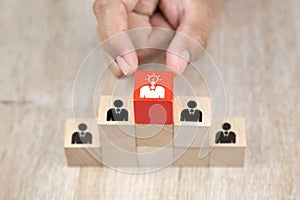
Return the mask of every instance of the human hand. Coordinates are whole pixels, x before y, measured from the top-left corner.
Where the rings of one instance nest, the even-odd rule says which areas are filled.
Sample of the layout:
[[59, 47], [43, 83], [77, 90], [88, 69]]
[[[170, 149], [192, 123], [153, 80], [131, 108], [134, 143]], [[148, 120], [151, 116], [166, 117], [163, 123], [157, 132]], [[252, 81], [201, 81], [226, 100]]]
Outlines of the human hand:
[[[182, 35], [189, 37], [204, 48], [206, 47], [209, 37], [220, 18], [223, 6], [223, 0], [96, 0], [93, 7], [94, 12], [98, 22], [99, 39], [104, 40], [112, 36], [134, 28], [150, 27], [169, 28], [177, 31], [171, 42], [166, 55], [166, 65], [179, 74], [183, 72], [191, 58], [189, 46], [183, 39]], [[131, 74], [137, 69], [138, 63], [137, 51], [132, 51], [124, 55], [120, 55], [115, 59], [121, 72], [125, 75]], [[129, 37], [122, 36], [122, 44], [115, 44], [117, 49], [119, 45], [125, 46], [129, 49], [134, 49], [133, 44]]]

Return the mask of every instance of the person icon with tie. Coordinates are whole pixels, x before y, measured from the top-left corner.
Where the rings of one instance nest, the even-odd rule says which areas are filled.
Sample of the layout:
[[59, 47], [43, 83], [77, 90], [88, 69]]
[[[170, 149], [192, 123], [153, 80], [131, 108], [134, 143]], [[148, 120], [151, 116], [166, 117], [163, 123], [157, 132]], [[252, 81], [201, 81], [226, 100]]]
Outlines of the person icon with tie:
[[92, 144], [92, 134], [88, 132], [86, 132], [87, 128], [87, 125], [83, 123], [82, 123], [78, 125], [78, 128], [80, 132], [74, 132], [72, 135], [71, 143], [74, 144]]
[[236, 143], [236, 134], [233, 132], [228, 130], [232, 129], [231, 128], [231, 125], [229, 123], [225, 122], [222, 127], [224, 131], [220, 131], [216, 133], [216, 135], [215, 142], [218, 143]]
[[196, 109], [197, 105], [197, 103], [195, 101], [191, 100], [187, 102], [188, 109], [186, 109], [182, 110], [180, 120], [181, 121], [198, 122], [202, 122], [202, 112], [198, 109]]
[[120, 108], [123, 106], [123, 102], [120, 100], [115, 100], [114, 103], [115, 108], [112, 108], [107, 111], [107, 114], [106, 121], [128, 121], [128, 111], [125, 109]]

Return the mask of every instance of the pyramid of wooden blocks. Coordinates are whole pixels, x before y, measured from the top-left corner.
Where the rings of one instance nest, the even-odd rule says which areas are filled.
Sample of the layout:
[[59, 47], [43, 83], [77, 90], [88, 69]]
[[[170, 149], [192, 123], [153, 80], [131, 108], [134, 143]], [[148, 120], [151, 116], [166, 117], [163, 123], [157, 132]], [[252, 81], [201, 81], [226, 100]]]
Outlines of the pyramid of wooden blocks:
[[65, 143], [65, 150], [68, 166], [96, 166], [105, 165], [111, 167], [164, 167], [168, 166], [191, 167], [203, 167], [216, 166], [239, 167], [244, 165], [246, 144], [245, 121], [240, 118], [212, 119], [210, 98], [194, 96], [173, 96], [173, 73], [166, 71], [137, 71], [135, 75], [134, 92], [125, 96], [100, 96], [98, 119], [71, 119], [66, 122]]

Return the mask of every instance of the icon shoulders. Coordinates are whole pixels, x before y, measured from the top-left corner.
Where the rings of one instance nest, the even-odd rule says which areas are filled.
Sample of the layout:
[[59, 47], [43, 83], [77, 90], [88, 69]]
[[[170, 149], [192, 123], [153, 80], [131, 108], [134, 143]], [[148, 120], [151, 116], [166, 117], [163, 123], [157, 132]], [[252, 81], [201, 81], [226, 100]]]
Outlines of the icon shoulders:
[[235, 137], [236, 133], [232, 131], [231, 131], [230, 130], [229, 135], [234, 135]]
[[184, 109], [180, 112], [183, 113], [189, 113], [189, 110], [188, 109]]
[[80, 132], [76, 131], [72, 133], [73, 136], [77, 136], [79, 133]]
[[86, 132], [87, 137], [88, 136], [92, 136], [92, 134], [90, 132]]

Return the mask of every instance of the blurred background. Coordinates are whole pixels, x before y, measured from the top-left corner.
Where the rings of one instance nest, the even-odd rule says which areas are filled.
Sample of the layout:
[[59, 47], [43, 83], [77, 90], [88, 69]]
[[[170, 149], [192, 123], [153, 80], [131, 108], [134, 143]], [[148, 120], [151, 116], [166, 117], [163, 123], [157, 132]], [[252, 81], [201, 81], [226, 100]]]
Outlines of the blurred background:
[[0, 0], [0, 134], [1, 138], [0, 153], [0, 199], [87, 199], [239, 199], [300, 199], [300, 170], [299, 166], [300, 156], [300, 124], [300, 67], [300, 1], [294, 0], [251, 0], [245, 1], [227, 0], [221, 22], [211, 37], [207, 50], [217, 65], [223, 77], [226, 91], [226, 104], [229, 116], [246, 117], [247, 144], [245, 168], [169, 168], [149, 174], [135, 175], [117, 172], [108, 168], [67, 168], [63, 150], [64, 124], [66, 118], [72, 117], [72, 85], [78, 68], [91, 49], [98, 44], [97, 23], [92, 11], [93, 1], [53, 1], [48, 0], [40, 1]]

